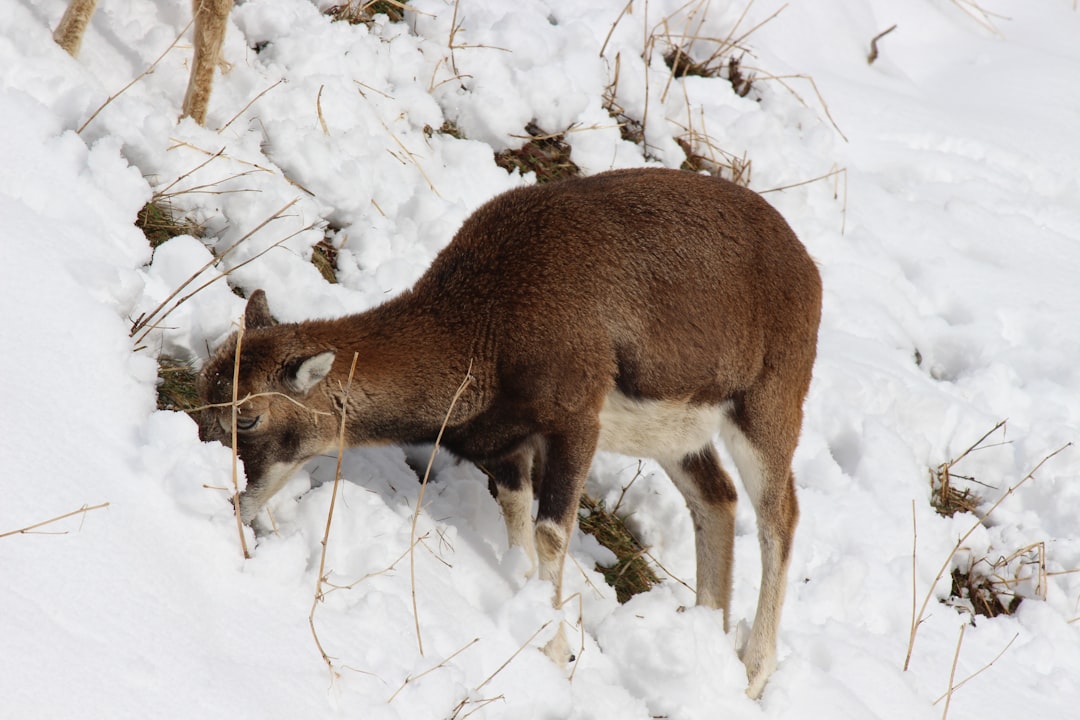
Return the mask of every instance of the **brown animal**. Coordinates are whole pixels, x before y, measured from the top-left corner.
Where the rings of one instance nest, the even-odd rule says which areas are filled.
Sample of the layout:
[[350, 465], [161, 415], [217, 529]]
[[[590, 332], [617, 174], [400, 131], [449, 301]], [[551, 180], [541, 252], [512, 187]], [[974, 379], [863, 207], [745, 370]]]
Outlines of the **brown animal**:
[[[467, 371], [475, 378], [450, 415], [442, 444], [456, 454], [485, 468], [494, 480], [511, 544], [524, 547], [560, 601], [564, 558], [591, 460], [598, 449], [656, 458], [686, 499], [696, 531], [697, 603], [722, 609], [725, 630], [729, 620], [736, 493], [712, 442], [718, 432], [726, 442], [756, 511], [763, 562], [758, 611], [743, 655], [751, 696], [758, 696], [775, 665], [775, 642], [798, 511], [791, 465], [815, 357], [822, 289], [816, 266], [782, 217], [756, 193], [722, 180], [674, 170], [633, 169], [514, 190], [492, 199], [471, 216], [412, 289], [365, 313], [337, 319], [275, 325], [261, 290], [249, 299], [239, 367], [237, 445], [248, 476], [241, 514], [248, 523], [300, 464], [337, 447], [341, 412], [348, 445], [432, 442]], [[204, 423], [203, 437], [229, 443], [236, 335], [218, 350], [200, 375], [200, 390], [206, 403], [223, 403]], [[544, 650], [559, 662], [570, 658], [562, 631]], [[344, 390], [354, 352], [358, 354], [351, 393]], [[531, 517], [534, 494], [539, 500], [536, 521]]]
[[[192, 0], [194, 20], [194, 54], [188, 88], [182, 105], [182, 117], [190, 116], [200, 125], [204, 123], [212, 87], [214, 67], [228, 67], [221, 54], [227, 19], [233, 5], [233, 0]], [[68, 7], [54, 33], [54, 40], [72, 56], [77, 57], [86, 28], [96, 8], [98, 0], [70, 0]]]

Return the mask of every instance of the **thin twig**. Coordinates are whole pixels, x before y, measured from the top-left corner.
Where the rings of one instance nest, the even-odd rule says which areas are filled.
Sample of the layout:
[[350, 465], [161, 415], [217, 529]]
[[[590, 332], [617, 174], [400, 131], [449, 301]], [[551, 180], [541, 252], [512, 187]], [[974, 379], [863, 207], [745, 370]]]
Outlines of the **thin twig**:
[[979, 519], [962, 535], [948, 555], [930, 585], [913, 625], [903, 669], [908, 670], [918, 627], [921, 625], [927, 607], [933, 595], [934, 590], [963, 544], [986, 520], [1002, 503], [1028, 481], [1033, 478], [1035, 473], [1048, 461], [1072, 445], [1071, 441], [1047, 455], [1026, 475], [1019, 481], [1008, 489], [990, 508], [983, 516]]
[[950, 671], [948, 687], [945, 697], [945, 706], [943, 711], [942, 720], [947, 720], [952, 694], [955, 688], [954, 683], [956, 667], [961, 649], [967, 625], [965, 622], [961, 627]]
[[321, 84], [317, 93], [316, 102], [317, 116], [324, 135], [328, 136], [330, 135], [327, 124], [324, 118], [321, 102], [321, 98], [325, 85]]
[[354, 352], [344, 392], [345, 398], [342, 403], [342, 408], [339, 429], [337, 461], [324, 533], [321, 543], [321, 551], [315, 591], [312, 605], [309, 615], [309, 625], [316, 645], [333, 678], [334, 668], [331, 658], [326, 652], [319, 638], [314, 622], [315, 611], [320, 601], [324, 598], [323, 587], [325, 579], [325, 564], [328, 542], [335, 505], [341, 480], [341, 469], [345, 447], [345, 434], [348, 406], [348, 400], [358, 358], [358, 353]]
[[140, 80], [153, 72], [161, 61], [177, 44], [190, 27], [194, 21], [194, 19], [187, 24], [170, 44], [153, 63], [117, 92], [107, 98], [77, 130], [77, 134], [81, 134], [86, 127], [112, 102], [125, 92], [132, 86]]
[[100, 504], [92, 506], [83, 506], [76, 510], [15, 530], [0, 533], [0, 538], [6, 537], [19, 534], [31, 534], [33, 530], [43, 526], [49, 524], [80, 514], [84, 514], [93, 510], [104, 508], [109, 506], [110, 502], [105, 502]]
[[912, 561], [912, 584], [911, 607], [911, 614], [909, 642], [904, 664], [905, 671], [909, 665], [916, 632], [917, 578], [917, 564], [916, 560], [917, 552], [917, 521], [915, 503], [913, 498], [911, 502], [913, 534]]
[[[300, 199], [294, 198], [247, 233], [227, 248], [221, 255], [211, 259], [182, 283], [149, 313], [141, 316], [134, 324], [129, 334], [133, 337], [149, 325], [151, 320], [156, 316], [178, 295], [204, 272], [223, 260], [242, 243], [272, 221], [283, 217], [283, 213]], [[196, 290], [183, 298], [167, 312], [165, 317], [183, 302], [210, 284], [218, 280], [234, 270], [255, 259], [298, 233], [293, 233], [260, 253], [237, 266], [205, 283]], [[138, 340], [139, 344], [146, 337], [145, 333]], [[164, 317], [155, 322], [155, 327]]]
[[1016, 640], [1020, 636], [1017, 632], [1009, 642], [992, 660], [960, 682], [953, 685], [950, 678], [950, 690], [936, 699], [933, 704], [938, 704], [941, 700], [945, 699], [969, 681], [973, 679], [996, 663], [1000, 659]]
[[542, 625], [523, 643], [519, 646], [517, 650], [490, 675], [474, 689], [477, 692], [491, 681], [506, 667], [527, 647], [529, 647], [533, 640], [553, 622], [549, 620]]
[[[410, 533], [410, 539], [416, 538], [416, 529], [424, 495], [436, 454], [440, 446], [441, 440], [455, 406], [466, 389], [475, 379], [471, 373], [472, 365], [470, 360], [465, 377], [453, 395], [432, 449], [422, 481], [413, 515]], [[414, 548], [416, 543], [412, 542], [409, 549], [411, 594], [415, 628], [420, 656], [424, 655], [423, 645], [418, 613], [415, 576], [415, 557]]]
[[480, 638], [474, 638], [462, 647], [430, 668], [416, 675], [411, 675], [406, 678], [398, 689], [387, 699], [386, 704], [392, 703], [399, 693], [408, 685], [438, 669], [442, 668], [454, 658], [468, 649], [478, 642]]
[[867, 57], [868, 64], [873, 64], [879, 55], [877, 44], [879, 40], [895, 30], [898, 26], [894, 23], [893, 25], [873, 37], [870, 44], [871, 49]]
[[241, 547], [245, 560], [251, 557], [247, 547], [240, 507], [240, 495], [238, 475], [238, 438], [237, 425], [239, 405], [237, 401], [242, 342], [245, 329], [245, 319], [241, 315], [237, 334], [232, 383], [231, 432], [231, 463], [233, 491], [232, 502]]
[[273, 89], [284, 82], [284, 77], [276, 81], [260, 92], [256, 95], [246, 104], [231, 118], [216, 131], [219, 134], [225, 130], [256, 102]]

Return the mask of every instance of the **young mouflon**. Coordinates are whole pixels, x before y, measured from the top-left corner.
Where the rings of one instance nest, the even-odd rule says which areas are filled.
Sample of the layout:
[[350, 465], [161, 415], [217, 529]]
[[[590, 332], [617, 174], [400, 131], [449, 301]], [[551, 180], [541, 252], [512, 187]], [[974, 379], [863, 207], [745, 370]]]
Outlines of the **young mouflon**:
[[[591, 460], [598, 449], [656, 459], [685, 497], [696, 534], [697, 604], [721, 609], [728, 629], [737, 490], [719, 461], [713, 438], [719, 434], [733, 458], [757, 515], [763, 568], [756, 616], [743, 654], [750, 696], [759, 696], [776, 662], [776, 638], [798, 510], [791, 467], [815, 357], [823, 287], [815, 264], [783, 218], [757, 194], [727, 181], [677, 170], [630, 169], [512, 190], [480, 206], [412, 288], [368, 312], [336, 319], [277, 324], [260, 290], [248, 300], [239, 363], [237, 445], [248, 478], [240, 512], [247, 523], [300, 465], [337, 447], [341, 412], [346, 412], [345, 441], [351, 445], [432, 442], [463, 379], [471, 372], [474, 379], [454, 406], [441, 442], [446, 449], [483, 467], [492, 476], [511, 544], [523, 547], [560, 602], [564, 558]], [[200, 375], [200, 395], [212, 406], [201, 424], [204, 439], [231, 443], [235, 334], [212, 357]], [[544, 650], [556, 662], [569, 660], [569, 645], [561, 630]], [[358, 356], [350, 393], [344, 393], [354, 353]]]

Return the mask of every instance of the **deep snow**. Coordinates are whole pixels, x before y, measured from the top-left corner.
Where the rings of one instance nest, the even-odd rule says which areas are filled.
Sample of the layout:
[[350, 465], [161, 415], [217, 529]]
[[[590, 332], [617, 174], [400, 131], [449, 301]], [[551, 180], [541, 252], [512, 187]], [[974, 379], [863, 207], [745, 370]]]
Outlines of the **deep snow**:
[[[963, 615], [932, 600], [914, 644], [910, 670], [901, 672], [911, 625], [913, 546], [917, 602], [974, 516], [939, 517], [929, 505], [928, 468], [953, 458], [1004, 417], [1009, 443], [973, 453], [956, 470], [977, 479], [984, 510], [1052, 451], [1080, 437], [1080, 168], [1079, 15], [1068, 0], [980, 3], [1001, 16], [992, 32], [947, 0], [796, 0], [745, 40], [758, 80], [744, 99], [723, 79], [669, 80], [662, 58], [666, 35], [728, 36], [745, 4], [637, 0], [622, 18], [623, 1], [460, 0], [414, 0], [408, 23], [333, 24], [311, 0], [250, 0], [233, 11], [224, 49], [232, 69], [217, 78], [206, 129], [177, 119], [191, 49], [183, 43], [76, 135], [92, 112], [157, 58], [190, 20], [188, 3], [104, 0], [76, 62], [50, 42], [62, 1], [4, 0], [0, 13], [0, 347], [2, 534], [99, 502], [106, 507], [0, 540], [0, 718], [226, 718], [919, 718], [940, 717]], [[620, 607], [592, 564], [606, 555], [589, 536], [576, 536], [565, 583], [581, 597], [562, 616], [548, 608], [548, 587], [523, 580], [525, 557], [507, 550], [500, 515], [479, 472], [440, 456], [418, 520], [415, 587], [424, 654], [418, 652], [407, 555], [418, 485], [401, 448], [348, 451], [326, 558], [335, 590], [315, 609], [315, 626], [339, 676], [331, 678], [308, 628], [335, 459], [313, 463], [273, 501], [278, 531], [247, 535], [254, 557], [243, 560], [227, 497], [230, 452], [201, 442], [187, 416], [153, 410], [156, 353], [199, 360], [229, 332], [244, 303], [221, 281], [193, 296], [133, 350], [131, 320], [152, 309], [212, 257], [279, 213], [206, 278], [284, 241], [231, 276], [245, 292], [262, 286], [283, 321], [360, 311], [409, 286], [472, 209], [499, 191], [532, 181], [497, 168], [491, 152], [518, 145], [526, 123], [567, 133], [575, 162], [588, 172], [645, 163], [640, 147], [622, 140], [602, 101], [618, 57], [617, 103], [646, 126], [651, 162], [680, 165], [679, 135], [706, 132], [718, 148], [752, 162], [752, 188], [762, 191], [803, 182], [842, 167], [840, 176], [768, 193], [819, 262], [825, 284], [825, 317], [796, 470], [802, 510], [779, 641], [780, 665], [759, 703], [744, 697], [745, 674], [715, 612], [692, 608], [693, 592], [673, 579]], [[998, 558], [1040, 541], [1045, 546], [1046, 599], [1025, 581], [1019, 613], [967, 626], [954, 677], [958, 681], [1005, 654], [952, 696], [948, 717], [1072, 717], [1080, 701], [1080, 584], [1080, 478], [1080, 453], [1074, 445], [1049, 461], [968, 538], [960, 558]], [[681, 498], [654, 464], [603, 454], [595, 463], [588, 490], [613, 505], [632, 479], [621, 506], [664, 569], [693, 584], [693, 538]], [[153, 190], [175, 191], [174, 206], [206, 227], [205, 239], [175, 238], [152, 253], [132, 220]], [[744, 502], [738, 516], [733, 619], [752, 620], [759, 570], [754, 515]], [[531, 647], [581, 611], [580, 652], [571, 680]], [[339, 249], [338, 285], [328, 285], [306, 260], [327, 226]], [[778, 1], [758, 0], [738, 27], [740, 34], [782, 7]], [[873, 66], [865, 62], [871, 36], [896, 23]], [[436, 132], [452, 119], [468, 140]], [[647, 69], [641, 51], [650, 34], [656, 43]]]

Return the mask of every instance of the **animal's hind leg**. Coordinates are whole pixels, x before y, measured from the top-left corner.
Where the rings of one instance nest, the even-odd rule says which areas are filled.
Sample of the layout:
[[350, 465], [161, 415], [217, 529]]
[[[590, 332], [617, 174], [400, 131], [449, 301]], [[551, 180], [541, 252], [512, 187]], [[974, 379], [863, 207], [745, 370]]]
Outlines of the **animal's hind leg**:
[[756, 512], [762, 568], [758, 605], [749, 640], [742, 654], [748, 677], [747, 695], [758, 698], [776, 665], [776, 640], [786, 589], [787, 572], [798, 513], [791, 463], [801, 423], [801, 407], [785, 412], [769, 411], [771, 403], [749, 394], [734, 414], [734, 423], [725, 430], [725, 439]]
[[697, 604], [722, 609], [724, 631], [728, 631], [731, 593], [735, 515], [737, 498], [734, 485], [723, 469], [715, 449], [710, 445], [677, 461], [661, 461], [662, 466], [684, 496], [692, 518], [695, 534], [697, 577]]

